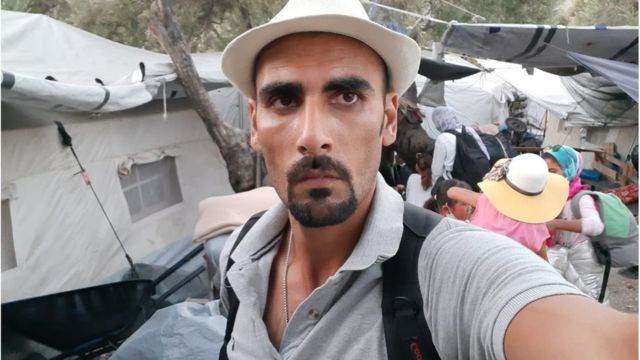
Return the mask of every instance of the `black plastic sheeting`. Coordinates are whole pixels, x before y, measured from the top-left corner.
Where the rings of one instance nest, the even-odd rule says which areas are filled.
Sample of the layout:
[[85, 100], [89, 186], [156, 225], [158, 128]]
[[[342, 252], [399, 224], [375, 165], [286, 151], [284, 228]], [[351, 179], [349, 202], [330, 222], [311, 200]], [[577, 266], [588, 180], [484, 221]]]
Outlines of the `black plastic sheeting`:
[[452, 64], [430, 58], [422, 57], [420, 63], [418, 73], [423, 76], [435, 81], [439, 81], [454, 80], [466, 77], [477, 73], [482, 70], [460, 65]]

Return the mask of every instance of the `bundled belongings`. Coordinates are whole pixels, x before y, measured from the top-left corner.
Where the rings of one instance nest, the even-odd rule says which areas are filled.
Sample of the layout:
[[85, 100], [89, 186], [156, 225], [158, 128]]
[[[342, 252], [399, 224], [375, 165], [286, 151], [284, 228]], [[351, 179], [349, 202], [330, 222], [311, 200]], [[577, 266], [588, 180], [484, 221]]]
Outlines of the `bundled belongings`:
[[491, 168], [498, 160], [505, 158], [511, 158], [516, 157], [517, 153], [512, 147], [510, 143], [503, 140], [499, 136], [481, 133], [478, 135], [485, 145], [489, 153], [490, 158], [489, 163]]
[[603, 189], [602, 192], [607, 193], [613, 194], [619, 198], [624, 204], [628, 204], [637, 203], [639, 195], [638, 194], [638, 185], [634, 184], [629, 184], [629, 185], [616, 188], [612, 189]]

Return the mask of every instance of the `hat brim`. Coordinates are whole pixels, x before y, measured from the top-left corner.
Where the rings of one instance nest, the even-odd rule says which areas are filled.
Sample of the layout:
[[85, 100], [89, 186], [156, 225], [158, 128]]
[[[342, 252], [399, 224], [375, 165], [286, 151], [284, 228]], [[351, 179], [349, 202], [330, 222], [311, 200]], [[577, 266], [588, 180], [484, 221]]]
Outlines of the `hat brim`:
[[503, 180], [499, 181], [484, 181], [478, 184], [480, 188], [487, 197], [492, 205], [501, 213], [506, 216], [517, 221], [536, 224], [541, 223], [545, 223], [556, 218], [563, 208], [568, 198], [569, 188], [569, 184], [565, 178], [556, 174], [549, 173], [544, 191], [541, 194], [534, 196], [523, 195], [512, 188]]
[[419, 66], [421, 54], [419, 46], [409, 37], [388, 29], [371, 21], [344, 15], [331, 14], [323, 15], [306, 16], [262, 25], [248, 31], [236, 38], [226, 46], [222, 56], [222, 69], [229, 81], [241, 91], [246, 97], [254, 97], [255, 89], [253, 81], [254, 62], [257, 55], [266, 45], [283, 36], [303, 32], [327, 32], [346, 36], [359, 40], [374, 50], [383, 60], [386, 64], [391, 77], [391, 87], [400, 95], [404, 93], [415, 79]]

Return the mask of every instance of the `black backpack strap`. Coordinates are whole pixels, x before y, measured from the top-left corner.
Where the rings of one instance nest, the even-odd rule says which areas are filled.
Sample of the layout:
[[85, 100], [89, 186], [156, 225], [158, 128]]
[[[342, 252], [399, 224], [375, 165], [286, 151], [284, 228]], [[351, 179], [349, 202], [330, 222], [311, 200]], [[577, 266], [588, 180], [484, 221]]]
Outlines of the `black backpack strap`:
[[604, 269], [603, 279], [598, 300], [601, 303], [603, 303], [606, 294], [606, 290], [610, 274], [611, 266], [611, 258], [609, 250], [605, 248], [598, 242], [593, 241], [592, 243], [595, 251], [600, 254], [604, 259], [605, 271]]
[[233, 266], [234, 262], [231, 257], [231, 255], [235, 250], [247, 233], [266, 211], [262, 211], [253, 215], [243, 226], [230, 251], [226, 266], [225, 277], [223, 281], [223, 285], [227, 290], [227, 297], [229, 306], [226, 326], [224, 340], [222, 347], [219, 354], [219, 360], [228, 360], [227, 350], [227, 346], [231, 338], [231, 333], [232, 333], [239, 304], [239, 300], [230, 284], [226, 275], [230, 268]]
[[405, 202], [404, 215], [404, 228], [400, 245], [396, 255], [382, 264], [383, 276], [383, 293], [382, 306], [384, 329], [388, 355], [388, 359], [440, 359], [423, 312], [423, 303], [418, 280], [418, 260], [421, 248], [425, 238], [440, 221], [442, 217], [432, 212]]

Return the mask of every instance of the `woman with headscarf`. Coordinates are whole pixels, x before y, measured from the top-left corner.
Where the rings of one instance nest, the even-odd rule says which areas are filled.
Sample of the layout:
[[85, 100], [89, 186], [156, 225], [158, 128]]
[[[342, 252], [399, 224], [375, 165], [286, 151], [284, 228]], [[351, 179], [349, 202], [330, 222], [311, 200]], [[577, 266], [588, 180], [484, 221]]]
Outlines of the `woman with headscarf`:
[[[432, 114], [432, 120], [436, 128], [440, 133], [436, 139], [431, 169], [432, 171], [432, 183], [436, 184], [437, 180], [441, 177], [445, 180], [453, 178], [452, 173], [456, 156], [456, 142], [457, 136], [446, 131], [454, 131], [462, 134], [463, 125], [466, 132], [472, 136], [488, 160], [490, 158], [489, 153], [486, 147], [475, 130], [471, 126], [466, 126], [460, 121], [465, 117], [460, 113], [451, 107], [443, 106], [435, 108]], [[477, 184], [469, 184], [474, 188]]]
[[[549, 260], [567, 279], [575, 284], [592, 297], [597, 300], [600, 294], [605, 267], [598, 262], [589, 237], [601, 234], [604, 230], [604, 225], [600, 217], [595, 201], [592, 196], [587, 195], [580, 197], [579, 204], [581, 218], [576, 218], [571, 209], [571, 199], [582, 190], [589, 188], [580, 182], [580, 174], [583, 168], [583, 160], [581, 155], [571, 147], [558, 145], [543, 151], [543, 157], [547, 163], [549, 172], [564, 176], [568, 180], [570, 185], [568, 198], [562, 212], [558, 218], [547, 223], [548, 230], [554, 235], [552, 239], [553, 247], [549, 249]], [[571, 279], [566, 273], [577, 274], [578, 279]]]

